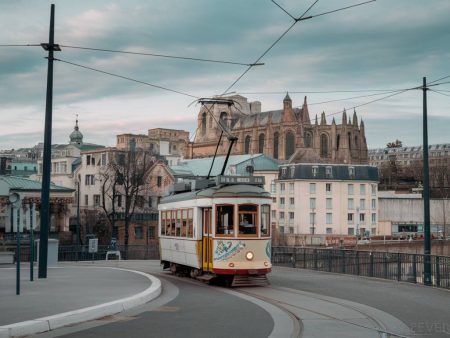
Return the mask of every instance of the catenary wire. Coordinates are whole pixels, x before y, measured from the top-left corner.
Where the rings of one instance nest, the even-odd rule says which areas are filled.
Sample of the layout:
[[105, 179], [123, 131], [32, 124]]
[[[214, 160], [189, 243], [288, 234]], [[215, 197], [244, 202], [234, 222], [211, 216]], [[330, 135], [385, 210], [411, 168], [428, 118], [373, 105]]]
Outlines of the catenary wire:
[[237, 65], [246, 66], [254, 66], [255, 64], [237, 62], [221, 60], [208, 59], [182, 56], [169, 55], [154, 53], [137, 52], [131, 51], [116, 50], [108, 49], [96, 48], [79, 46], [67, 45], [59, 45], [62, 47], [68, 48], [85, 50], [98, 51], [114, 53], [118, 53], [134, 55], [149, 56], [174, 59], [179, 59], [193, 61], [206, 62], [217, 63]]
[[[263, 54], [253, 63], [255, 64], [259, 62], [282, 38], [294, 27], [297, 22], [317, 17], [333, 13], [351, 8], [359, 6], [370, 3], [377, 0], [371, 0], [345, 7], [330, 11], [321, 13], [314, 15], [309, 16], [305, 16], [309, 11], [318, 1], [317, 0], [298, 18], [294, 19], [294, 21], [271, 46], [263, 52]], [[223, 94], [227, 93], [243, 76], [245, 76], [252, 67], [253, 66], [249, 66], [227, 89], [223, 93]], [[280, 8], [282, 7], [277, 4]]]
[[176, 90], [146, 82], [144, 81], [138, 80], [128, 77], [101, 70], [87, 66], [75, 63], [60, 59], [54, 58], [55, 61], [57, 61], [68, 64], [78, 67], [86, 69], [100, 73], [124, 79], [130, 81], [143, 84], [149, 86], [163, 90], [167, 91], [194, 98], [199, 99], [200, 97], [190, 94]]
[[450, 97], [450, 95], [448, 94], [443, 93], [440, 91], [435, 90], [431, 89], [430, 88], [431, 91], [444, 96]]

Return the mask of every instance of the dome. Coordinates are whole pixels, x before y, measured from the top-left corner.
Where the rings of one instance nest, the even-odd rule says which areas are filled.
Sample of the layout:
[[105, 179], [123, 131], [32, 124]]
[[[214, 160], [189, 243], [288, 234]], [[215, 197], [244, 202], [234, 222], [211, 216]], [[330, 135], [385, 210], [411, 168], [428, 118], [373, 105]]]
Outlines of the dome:
[[73, 144], [82, 144], [83, 142], [83, 135], [79, 130], [78, 124], [78, 120], [77, 118], [76, 123], [74, 129], [74, 130], [70, 135], [70, 143]]

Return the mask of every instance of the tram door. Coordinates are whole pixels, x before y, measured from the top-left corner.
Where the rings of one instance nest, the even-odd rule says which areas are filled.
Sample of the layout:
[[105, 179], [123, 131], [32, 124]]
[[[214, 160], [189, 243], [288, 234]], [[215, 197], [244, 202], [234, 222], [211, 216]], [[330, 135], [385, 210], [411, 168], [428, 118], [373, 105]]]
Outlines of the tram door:
[[203, 231], [202, 255], [202, 267], [204, 271], [212, 271], [213, 266], [212, 257], [213, 248], [212, 231], [211, 218], [212, 220], [212, 208], [204, 208], [202, 217]]

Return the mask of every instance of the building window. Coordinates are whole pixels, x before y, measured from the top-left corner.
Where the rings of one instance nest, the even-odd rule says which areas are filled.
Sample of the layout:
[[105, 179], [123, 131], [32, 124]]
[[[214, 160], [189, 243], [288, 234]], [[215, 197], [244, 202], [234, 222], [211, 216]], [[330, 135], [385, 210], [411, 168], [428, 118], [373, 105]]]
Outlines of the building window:
[[284, 193], [285, 191], [285, 183], [280, 183], [280, 193]]
[[376, 228], [371, 228], [371, 235], [376, 235]]
[[148, 229], [148, 238], [151, 239], [155, 239], [155, 227], [153, 226], [149, 226]]
[[354, 228], [350, 227], [348, 229], [348, 235], [352, 235], [351, 236], [355, 235]]
[[290, 234], [294, 234], [294, 227], [289, 227], [289, 232]]
[[134, 228], [135, 235], [135, 239], [143, 239], [143, 231], [142, 226], [138, 226]]
[[306, 132], [304, 133], [305, 141], [305, 148], [311, 148], [313, 144], [312, 139], [312, 134], [310, 132]]
[[326, 229], [326, 234], [332, 234], [333, 233], [332, 228], [328, 227]]
[[310, 198], [310, 209], [315, 209], [316, 207], [316, 199], [314, 198]]
[[282, 197], [280, 199], [280, 207], [284, 207], [285, 203], [285, 199], [286, 198]]
[[332, 178], [332, 167], [330, 166], [328, 166], [324, 169], [326, 169], [326, 177], [328, 178]]
[[290, 206], [294, 206], [295, 202], [295, 200], [292, 196], [289, 200], [290, 202]]
[[86, 164], [87, 166], [91, 164], [91, 155], [87, 155], [86, 158]]
[[360, 223], [364, 224], [365, 222], [365, 214], [363, 213], [362, 212], [359, 216], [360, 220]]
[[206, 133], [206, 115], [207, 115], [205, 111], [202, 115], [201, 124], [201, 129], [202, 135], [205, 135]]
[[348, 224], [353, 224], [354, 219], [353, 215], [354, 217], [353, 213], [348, 213], [348, 217], [347, 218]]
[[360, 195], [363, 196], [366, 194], [366, 186], [365, 184], [361, 184], [360, 187]]
[[372, 199], [371, 204], [372, 210], [376, 210], [376, 199]]
[[326, 134], [322, 134], [320, 140], [320, 156], [323, 157], [327, 157], [328, 155], [328, 137]]
[[85, 206], [88, 206], [89, 204], [89, 196], [87, 195], [85, 195]]
[[332, 209], [332, 198], [326, 198], [326, 209]]
[[326, 193], [327, 195], [332, 193], [332, 184], [330, 183], [326, 183]]
[[284, 233], [284, 226], [279, 226], [280, 233]]
[[366, 208], [365, 203], [365, 199], [360, 199], [360, 210], [365, 210]]
[[355, 168], [353, 167], [349, 167], [348, 170], [349, 176], [350, 178], [354, 178], [355, 176]]
[[353, 195], [354, 193], [354, 185], [352, 184], [348, 184], [348, 195]]
[[259, 135], [258, 146], [258, 151], [259, 153], [263, 153], [264, 151], [265, 138], [265, 134], [261, 134]]
[[118, 207], [122, 207], [122, 195], [118, 195], [117, 198], [117, 205]]
[[312, 173], [313, 177], [316, 177], [318, 174], [319, 170], [318, 166], [313, 166], [312, 169]]
[[277, 200], [276, 197], [273, 197], [272, 199], [272, 203], [276, 204]]
[[285, 216], [285, 212], [279, 212], [279, 219], [284, 221]]
[[276, 185], [275, 181], [272, 180], [271, 185], [271, 193], [276, 193], [277, 189], [276, 190]]
[[249, 154], [250, 153], [251, 139], [251, 138], [248, 134], [245, 138], [244, 147], [244, 152], [245, 154]]
[[332, 213], [326, 213], [326, 224], [331, 224], [333, 223], [332, 218]]
[[376, 196], [377, 188], [376, 184], [372, 184], [371, 187], [371, 193], [374, 197], [375, 194]]
[[350, 210], [354, 209], [354, 202], [353, 198], [349, 198], [348, 201], [348, 209], [352, 209]]
[[294, 154], [295, 150], [295, 137], [293, 133], [289, 131], [289, 132], [286, 133], [285, 142], [285, 158], [286, 160], [292, 156]]
[[294, 215], [295, 217], [294, 212], [289, 212], [289, 222], [291, 225], [294, 221]]
[[278, 159], [279, 155], [278, 147], [279, 145], [279, 133], [277, 132], [274, 133], [273, 144], [273, 150], [274, 148], [273, 155], [274, 159]]
[[271, 211], [272, 215], [272, 220], [275, 220], [276, 218], [276, 210], [273, 210]]
[[162, 185], [162, 176], [157, 176], [157, 187], [161, 187]]
[[372, 224], [376, 224], [376, 213], [372, 213], [371, 218]]
[[289, 183], [289, 193], [294, 193], [294, 183]]
[[100, 205], [100, 195], [97, 195], [97, 194], [93, 196], [94, 200], [94, 205], [95, 207], [99, 207]]
[[310, 213], [310, 225], [314, 226], [316, 224], [315, 220], [316, 216], [316, 213]]
[[310, 188], [309, 190], [311, 194], [315, 194], [316, 192], [316, 184], [314, 183], [310, 183], [309, 188]]

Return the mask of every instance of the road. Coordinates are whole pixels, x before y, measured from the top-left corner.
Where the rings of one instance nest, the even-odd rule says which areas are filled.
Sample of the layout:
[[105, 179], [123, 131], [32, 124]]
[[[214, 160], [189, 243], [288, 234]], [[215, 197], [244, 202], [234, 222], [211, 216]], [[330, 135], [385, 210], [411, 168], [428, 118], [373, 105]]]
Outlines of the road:
[[[109, 317], [59, 329], [35, 336], [40, 338], [59, 337], [210, 337], [316, 337], [382, 337], [377, 330], [381, 327], [405, 337], [450, 337], [450, 291], [414, 285], [306, 270], [276, 267], [270, 277], [271, 285], [266, 288], [247, 288], [232, 290], [208, 286], [188, 278], [174, 277], [162, 271], [156, 262], [123, 262], [121, 267], [149, 272], [162, 280], [163, 292], [158, 299], [137, 308]], [[273, 304], [282, 307], [283, 313], [276, 313]]]

